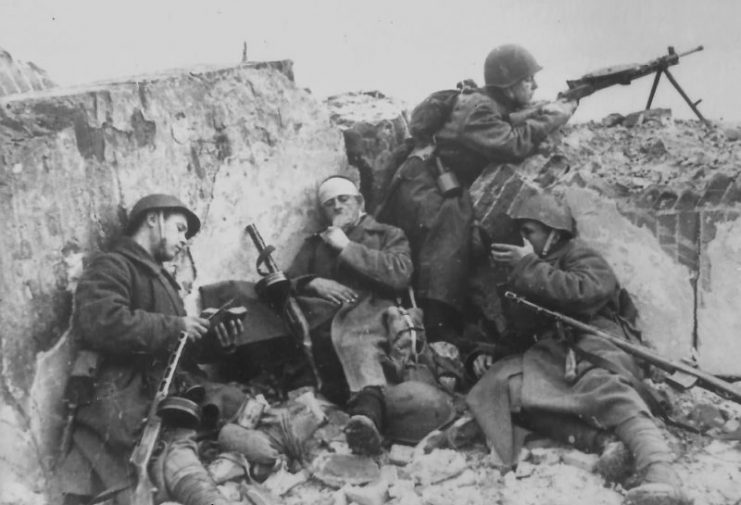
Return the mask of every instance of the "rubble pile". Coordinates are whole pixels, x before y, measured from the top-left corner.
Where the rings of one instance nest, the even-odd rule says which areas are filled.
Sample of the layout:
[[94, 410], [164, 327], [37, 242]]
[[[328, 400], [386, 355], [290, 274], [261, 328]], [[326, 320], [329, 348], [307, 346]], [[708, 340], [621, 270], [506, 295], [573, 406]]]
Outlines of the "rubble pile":
[[[480, 436], [470, 436], [453, 450], [448, 432], [434, 432], [415, 447], [395, 444], [387, 446], [380, 456], [373, 458], [351, 454], [341, 431], [348, 417], [331, 404], [316, 400], [311, 391], [300, 391], [304, 403], [319, 405], [322, 412], [310, 431], [305, 430], [294, 442], [303, 448], [298, 453], [282, 449], [267, 467], [257, 462], [260, 449], [254, 446], [244, 451], [221, 452], [214, 456], [208, 467], [222, 494], [236, 502], [282, 505], [444, 505], [448, 504], [483, 505], [601, 504], [620, 505], [630, 477], [619, 483], [607, 482], [596, 473], [597, 455], [583, 453], [571, 447], [531, 434], [521, 452], [516, 471], [503, 473], [497, 466]], [[696, 505], [734, 504], [741, 500], [741, 488], [737, 485], [741, 476], [741, 405], [727, 402], [699, 388], [678, 392], [658, 384], [675, 406], [675, 417], [693, 427], [699, 434], [672, 427], [665, 432], [679, 458], [676, 465], [689, 495]], [[274, 402], [254, 429], [270, 432], [276, 413], [286, 407], [286, 403]], [[292, 421], [292, 426], [307, 425], [302, 421]]]
[[735, 179], [741, 172], [741, 152], [738, 141], [741, 130], [733, 127], [704, 126], [700, 121], [672, 119], [670, 109], [651, 109], [623, 117], [616, 114], [608, 116], [600, 122], [591, 122], [565, 126], [558, 138], [552, 140], [551, 146], [561, 152], [588, 184], [592, 182], [618, 198], [638, 194], [653, 185], [663, 185], [676, 190], [692, 190], [702, 193], [716, 174], [723, 174]]
[[[374, 92], [337, 96], [322, 104], [294, 84], [290, 62], [270, 62], [227, 68], [201, 68], [75, 90], [58, 90], [0, 98], [0, 204], [4, 217], [0, 312], [7, 327], [1, 338], [0, 419], [9, 435], [0, 443], [0, 503], [54, 503], [53, 461], [65, 411], [60, 402], [72, 350], [67, 329], [75, 278], [86, 256], [104, 246], [122, 227], [121, 215], [143, 193], [167, 190], [181, 195], [203, 218], [204, 228], [175, 274], [186, 290], [191, 313], [197, 304], [195, 286], [224, 280], [253, 278], [256, 253], [241, 233], [248, 221], [258, 223], [285, 265], [317, 216], [312, 204], [316, 181], [353, 165], [358, 169], [370, 211], [377, 204], [392, 173], [387, 170], [394, 151], [408, 135], [404, 110], [392, 100]], [[668, 111], [654, 110], [566, 127], [526, 163], [485, 172], [472, 189], [480, 219], [487, 223], [533, 185], [558, 189], [570, 203], [583, 238], [605, 255], [638, 303], [646, 340], [670, 358], [688, 357], [697, 342], [700, 364], [709, 371], [739, 376], [741, 317], [735, 303], [741, 296], [740, 270], [741, 130], [672, 119]], [[625, 490], [593, 473], [595, 457], [541, 438], [528, 441], [516, 472], [501, 473], [481, 439], [453, 448], [446, 435], [429, 438], [416, 447], [391, 445], [377, 459], [350, 455], [342, 429], [348, 417], [330, 405], [308, 401], [300, 416], [293, 416], [293, 405], [271, 398], [262, 418], [249, 428], [228, 423], [219, 444], [203, 441], [202, 454], [221, 493], [236, 503], [274, 503], [318, 505], [567, 504], [620, 504]], [[741, 408], [696, 388], [682, 393], [667, 390], [679, 415], [700, 433], [666, 429], [679, 456], [678, 468], [695, 504], [741, 504]]]

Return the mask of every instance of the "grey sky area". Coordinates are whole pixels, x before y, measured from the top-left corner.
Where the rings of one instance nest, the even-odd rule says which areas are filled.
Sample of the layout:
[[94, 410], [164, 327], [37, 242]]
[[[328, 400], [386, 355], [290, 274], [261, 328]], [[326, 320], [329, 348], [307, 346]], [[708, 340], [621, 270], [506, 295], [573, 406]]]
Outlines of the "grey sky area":
[[[681, 52], [702, 44], [706, 50], [687, 57], [670, 70], [692, 98], [703, 100], [699, 107], [708, 118], [741, 122], [741, 101], [736, 90], [741, 80], [741, 0], [550, 0], [408, 0], [377, 0], [360, 2], [351, 0], [278, 1], [236, 0], [185, 1], [156, 0], [0, 0], [0, 45], [20, 59], [33, 61], [42, 67], [60, 84], [74, 84], [117, 78], [201, 63], [228, 64], [240, 61], [243, 41], [247, 42], [249, 59], [294, 59], [297, 82], [321, 97], [350, 90], [378, 90], [413, 105], [431, 91], [451, 87], [464, 77], [482, 81], [482, 63], [488, 51], [497, 45], [516, 41], [534, 52], [544, 69], [538, 76], [537, 99], [551, 99], [566, 85], [564, 81], [610, 65], [645, 62], [666, 53], [669, 44]], [[598, 119], [611, 112], [629, 113], [644, 107], [653, 80], [648, 76], [628, 87], [616, 88], [585, 99], [577, 113], [576, 120]], [[666, 80], [659, 85], [654, 107], [671, 107], [676, 118], [694, 117]]]

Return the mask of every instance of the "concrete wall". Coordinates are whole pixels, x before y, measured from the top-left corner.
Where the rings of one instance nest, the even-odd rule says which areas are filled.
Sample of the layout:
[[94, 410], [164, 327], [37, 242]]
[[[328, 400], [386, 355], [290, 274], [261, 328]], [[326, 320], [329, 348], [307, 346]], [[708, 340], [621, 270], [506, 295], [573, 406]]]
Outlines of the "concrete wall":
[[16, 60], [6, 51], [0, 47], [0, 96], [26, 92], [44, 90], [55, 86], [48, 76], [46, 72], [31, 62], [27, 62]]
[[285, 266], [316, 219], [314, 193], [317, 181], [347, 168], [342, 135], [331, 123], [325, 106], [294, 85], [290, 61], [248, 64], [231, 68], [197, 68], [88, 87], [0, 98], [0, 234], [4, 241], [0, 253], [0, 354], [0, 423], [5, 431], [0, 439], [0, 503], [41, 503], [54, 486], [51, 465], [62, 422], [61, 396], [70, 359], [70, 342], [65, 338], [75, 280], [88, 254], [104, 246], [120, 231], [123, 215], [139, 197], [152, 192], [169, 192], [181, 197], [203, 220], [202, 232], [193, 239], [189, 254], [176, 263], [178, 276], [189, 295], [188, 307], [196, 308], [195, 286], [226, 279], [254, 279], [255, 250], [243, 232], [245, 224], [257, 223], [266, 241], [280, 246], [275, 259]]

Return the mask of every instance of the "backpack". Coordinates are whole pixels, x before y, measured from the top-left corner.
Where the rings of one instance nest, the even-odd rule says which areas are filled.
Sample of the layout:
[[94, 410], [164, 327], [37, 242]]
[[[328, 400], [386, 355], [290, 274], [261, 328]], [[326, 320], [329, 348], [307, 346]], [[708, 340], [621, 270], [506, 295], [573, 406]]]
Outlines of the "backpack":
[[410, 116], [409, 125], [410, 134], [419, 146], [434, 142], [434, 135], [442, 128], [449, 118], [457, 98], [460, 94], [473, 92], [477, 87], [472, 80], [466, 80], [458, 83], [456, 89], [448, 89], [435, 92], [430, 95], [414, 108]]
[[476, 84], [471, 78], [458, 83], [455, 89], [441, 90], [433, 93], [426, 98], [412, 110], [408, 124], [411, 137], [406, 139], [394, 149], [388, 161], [380, 171], [381, 176], [385, 179], [381, 185], [379, 201], [373, 212], [380, 221], [385, 222], [384, 209], [389, 197], [395, 190], [398, 183], [397, 173], [399, 168], [413, 151], [416, 146], [422, 146], [434, 143], [434, 136], [446, 123], [460, 94], [474, 92], [477, 88]]

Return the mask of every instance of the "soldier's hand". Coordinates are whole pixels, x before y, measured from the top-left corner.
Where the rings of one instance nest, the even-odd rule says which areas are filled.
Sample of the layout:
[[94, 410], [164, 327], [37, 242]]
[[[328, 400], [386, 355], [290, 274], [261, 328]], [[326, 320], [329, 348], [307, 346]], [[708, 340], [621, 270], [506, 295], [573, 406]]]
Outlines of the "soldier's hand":
[[320, 235], [323, 241], [331, 247], [340, 251], [348, 245], [350, 241], [343, 230], [336, 226], [330, 226], [323, 232]]
[[493, 356], [489, 354], [481, 354], [475, 358], [472, 365], [473, 371], [476, 378], [481, 378], [488, 369], [493, 364], [494, 360]]
[[184, 328], [183, 330], [191, 341], [197, 341], [208, 331], [209, 325], [209, 320], [193, 316], [186, 316], [181, 318], [184, 324]]
[[522, 259], [530, 254], [534, 254], [534, 250], [529, 241], [524, 240], [524, 246], [520, 246], [503, 243], [492, 243], [490, 250], [490, 257], [493, 262], [506, 264], [510, 266], [515, 266]]
[[315, 278], [306, 285], [306, 289], [320, 297], [337, 304], [347, 303], [348, 304], [356, 302], [358, 297], [356, 292], [348, 287], [333, 280], [322, 278]]
[[545, 114], [550, 115], [562, 116], [569, 117], [573, 115], [577, 107], [578, 103], [573, 100], [569, 101], [561, 100], [556, 100], [540, 107], [540, 111]]
[[213, 328], [220, 346], [225, 352], [235, 352], [237, 344], [237, 339], [243, 330], [243, 326], [241, 320], [232, 320], [220, 323]]

